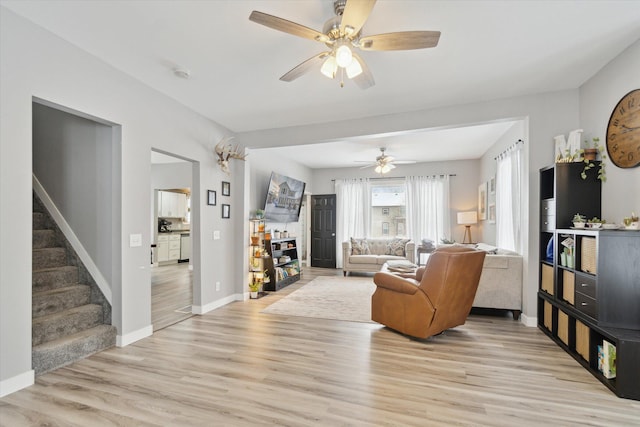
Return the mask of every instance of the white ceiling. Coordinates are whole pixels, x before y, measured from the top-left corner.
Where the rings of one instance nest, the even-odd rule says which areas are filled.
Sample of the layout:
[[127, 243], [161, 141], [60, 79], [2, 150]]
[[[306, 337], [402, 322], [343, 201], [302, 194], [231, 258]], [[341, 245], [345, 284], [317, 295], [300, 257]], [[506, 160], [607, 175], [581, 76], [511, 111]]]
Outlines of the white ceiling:
[[[363, 29], [365, 35], [407, 30], [438, 30], [442, 32], [438, 48], [390, 52], [360, 52], [376, 79], [376, 86], [363, 91], [347, 80], [344, 87], [314, 71], [290, 83], [280, 82], [279, 77], [301, 62], [324, 50], [325, 45], [276, 31], [249, 21], [250, 12], [256, 9], [321, 31], [325, 21], [333, 16], [333, 0], [189, 0], [175, 1], [141, 0], [116, 1], [102, 0], [0, 0], [0, 4], [29, 19], [137, 79], [235, 132], [302, 125], [461, 104], [550, 91], [577, 88], [607, 63], [640, 37], [640, 1], [536, 1], [475, 1], [379, 0]], [[402, 147], [410, 142], [389, 141], [387, 135], [375, 146], [387, 146], [391, 155], [403, 157]], [[450, 148], [472, 139], [469, 135], [454, 136], [451, 129], [446, 135], [433, 135], [437, 142], [449, 137], [458, 143], [446, 147], [451, 155], [456, 152]], [[178, 79], [172, 72], [178, 66], [191, 71], [190, 80]], [[306, 147], [297, 157], [302, 163], [307, 152], [315, 154], [314, 147]], [[423, 143], [432, 137], [409, 135]], [[334, 143], [336, 150], [346, 144]], [[492, 132], [503, 134], [504, 128]]]

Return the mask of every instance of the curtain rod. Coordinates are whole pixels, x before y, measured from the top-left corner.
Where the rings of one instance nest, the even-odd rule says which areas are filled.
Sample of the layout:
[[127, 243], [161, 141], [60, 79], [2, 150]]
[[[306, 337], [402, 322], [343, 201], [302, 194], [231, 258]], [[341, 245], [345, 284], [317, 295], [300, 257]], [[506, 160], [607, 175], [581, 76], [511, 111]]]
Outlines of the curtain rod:
[[[399, 176], [401, 177], [382, 177], [362, 178], [344, 178], [347, 179], [362, 179], [377, 180], [381, 180], [385, 179], [389, 180], [394, 179], [405, 179], [408, 177], [404, 176]], [[424, 177], [442, 177], [446, 176], [453, 177], [458, 176], [455, 174], [436, 174], [432, 175], [427, 175]], [[332, 183], [336, 181], [336, 179], [331, 179]]]
[[518, 139], [517, 141], [500, 153], [495, 157], [494, 156], [494, 160], [496, 160], [501, 156], [502, 156], [511, 150], [518, 146], [517, 145], [521, 143], [524, 144], [524, 142], [522, 139]]

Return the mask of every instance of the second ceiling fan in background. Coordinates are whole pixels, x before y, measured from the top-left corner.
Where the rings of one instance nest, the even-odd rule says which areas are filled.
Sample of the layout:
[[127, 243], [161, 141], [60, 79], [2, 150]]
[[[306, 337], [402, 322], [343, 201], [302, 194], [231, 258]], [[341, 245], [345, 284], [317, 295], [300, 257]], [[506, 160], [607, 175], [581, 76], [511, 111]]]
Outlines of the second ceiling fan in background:
[[373, 51], [404, 50], [428, 48], [437, 46], [440, 35], [440, 31], [409, 31], [363, 36], [361, 31], [377, 0], [335, 0], [334, 5], [335, 17], [328, 20], [325, 24], [322, 33], [294, 22], [258, 11], [252, 11], [249, 20], [283, 32], [324, 43], [329, 49], [310, 58], [298, 65], [282, 76], [280, 80], [289, 82], [294, 80], [313, 69], [319, 69], [326, 77], [333, 78], [340, 77], [342, 86], [345, 75], [363, 89], [369, 88], [375, 84], [373, 76], [364, 60], [355, 50]]

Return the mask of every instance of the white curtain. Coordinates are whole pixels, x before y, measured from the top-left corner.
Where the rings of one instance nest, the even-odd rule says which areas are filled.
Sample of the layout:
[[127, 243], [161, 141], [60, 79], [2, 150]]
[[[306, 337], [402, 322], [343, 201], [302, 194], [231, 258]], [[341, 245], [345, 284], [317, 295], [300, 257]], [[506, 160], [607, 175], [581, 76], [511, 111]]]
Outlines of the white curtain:
[[443, 237], [450, 238], [451, 234], [449, 207], [449, 175], [442, 176], [411, 176], [406, 178], [406, 201], [407, 223], [407, 234], [417, 245], [424, 237], [432, 240], [437, 244]]
[[370, 196], [369, 179], [343, 179], [335, 181], [336, 203], [336, 231], [336, 267], [341, 269], [343, 265], [342, 252], [342, 242], [347, 240], [351, 237], [358, 238], [364, 238], [369, 236], [370, 224]]
[[522, 253], [522, 238], [521, 199], [520, 199], [522, 179], [522, 143], [517, 143], [497, 157], [496, 190], [496, 243], [498, 247]]

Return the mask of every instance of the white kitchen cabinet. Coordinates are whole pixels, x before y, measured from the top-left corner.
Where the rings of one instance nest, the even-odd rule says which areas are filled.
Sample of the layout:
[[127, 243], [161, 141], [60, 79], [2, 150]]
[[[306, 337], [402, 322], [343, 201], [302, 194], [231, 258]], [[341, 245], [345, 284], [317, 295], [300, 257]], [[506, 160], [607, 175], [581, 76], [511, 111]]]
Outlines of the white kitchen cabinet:
[[185, 218], [187, 211], [187, 198], [186, 194], [166, 191], [158, 191], [158, 217]]
[[156, 249], [157, 255], [157, 262], [164, 262], [169, 260], [169, 235], [159, 235], [157, 239]]
[[181, 238], [180, 234], [169, 234], [169, 250], [168, 257], [170, 261], [176, 260], [177, 261], [180, 257], [180, 250]]

